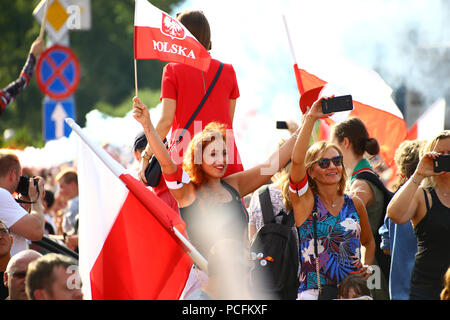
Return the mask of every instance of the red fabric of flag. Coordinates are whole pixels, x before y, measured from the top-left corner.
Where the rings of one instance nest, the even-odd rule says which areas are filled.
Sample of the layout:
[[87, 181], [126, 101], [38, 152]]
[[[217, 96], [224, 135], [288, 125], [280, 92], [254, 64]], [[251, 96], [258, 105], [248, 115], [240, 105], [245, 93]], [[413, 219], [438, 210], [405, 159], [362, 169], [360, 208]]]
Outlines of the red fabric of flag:
[[134, 55], [135, 59], [155, 59], [168, 62], [182, 63], [204, 71], [208, 70], [211, 59], [209, 52], [197, 40], [180, 22], [152, 5], [146, 0], [136, 0], [134, 28]]

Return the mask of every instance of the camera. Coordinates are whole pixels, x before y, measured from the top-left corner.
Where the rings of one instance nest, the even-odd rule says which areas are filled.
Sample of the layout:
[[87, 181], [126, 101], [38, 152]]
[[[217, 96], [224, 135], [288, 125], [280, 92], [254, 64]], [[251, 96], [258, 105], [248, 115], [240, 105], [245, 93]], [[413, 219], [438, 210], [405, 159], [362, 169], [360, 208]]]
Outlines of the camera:
[[[24, 175], [20, 177], [19, 183], [16, 189], [16, 192], [24, 196], [28, 196], [29, 186], [30, 178], [27, 176]], [[33, 183], [37, 191], [38, 189], [38, 181], [37, 179], [33, 177]]]
[[433, 166], [434, 172], [449, 172], [450, 170], [450, 154], [444, 154], [435, 158], [433, 162]]

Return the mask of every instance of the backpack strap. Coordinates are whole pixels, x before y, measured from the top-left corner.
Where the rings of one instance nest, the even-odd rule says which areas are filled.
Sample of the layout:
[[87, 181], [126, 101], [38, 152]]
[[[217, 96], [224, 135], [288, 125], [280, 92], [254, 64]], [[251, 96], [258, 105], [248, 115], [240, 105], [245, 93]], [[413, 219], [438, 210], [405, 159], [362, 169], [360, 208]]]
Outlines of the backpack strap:
[[208, 89], [197, 108], [196, 109], [189, 119], [182, 131], [180, 135], [175, 142], [175, 144], [178, 144], [182, 139], [185, 133], [195, 119], [198, 113], [199, 113], [214, 87], [222, 71], [224, 63], [222, 62], [221, 61], [218, 69]]
[[233, 198], [232, 202], [233, 201], [234, 201], [239, 204], [239, 208], [241, 209], [243, 213], [246, 218], [246, 219], [248, 223], [249, 217], [249, 216], [246, 208], [242, 200], [238, 191], [233, 187], [226, 182], [222, 180], [220, 180], [221, 185], [228, 190], [231, 194]]
[[391, 199], [393, 195], [393, 193], [387, 189], [383, 182], [381, 181], [377, 175], [371, 172], [367, 171], [364, 171], [357, 174], [356, 179], [359, 179], [366, 180], [372, 183], [380, 190], [384, 193], [385, 206], [386, 208]]
[[268, 185], [264, 185], [266, 186], [261, 187], [258, 192], [260, 204], [261, 209], [263, 218], [264, 224], [267, 224], [275, 222], [275, 217], [274, 215], [272, 203], [270, 197], [270, 193]]

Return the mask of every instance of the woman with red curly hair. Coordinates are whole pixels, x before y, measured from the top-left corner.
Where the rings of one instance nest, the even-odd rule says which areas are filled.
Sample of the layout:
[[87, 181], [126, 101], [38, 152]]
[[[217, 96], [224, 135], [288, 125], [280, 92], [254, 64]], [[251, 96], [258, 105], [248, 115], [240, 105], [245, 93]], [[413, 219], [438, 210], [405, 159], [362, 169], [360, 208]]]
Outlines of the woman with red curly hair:
[[181, 215], [187, 225], [187, 232], [191, 241], [205, 257], [213, 243], [222, 238], [231, 238], [243, 241], [246, 237], [248, 218], [246, 210], [242, 203], [241, 198], [255, 190], [267, 182], [269, 178], [288, 163], [295, 141], [295, 134], [272, 155], [267, 162], [248, 170], [235, 173], [224, 177], [228, 165], [227, 160], [227, 136], [226, 125], [215, 122], [211, 122], [199, 133], [195, 135], [189, 144], [184, 156], [182, 167], [177, 165], [168, 152], [152, 124], [148, 110], [139, 98], [135, 97], [133, 105], [133, 117], [142, 124], [149, 144], [161, 166], [162, 173], [168, 187], [178, 204]]
[[296, 138], [295, 134], [289, 139], [271, 156], [267, 162], [247, 170], [235, 173], [224, 177], [227, 167], [227, 142], [226, 125], [214, 122], [210, 123], [199, 133], [195, 135], [189, 144], [188, 149], [185, 153], [182, 167], [177, 165], [165, 147], [153, 125], [147, 108], [137, 96], [133, 100], [133, 117], [142, 124], [149, 144], [160, 164], [163, 176], [170, 191], [178, 203], [181, 216], [186, 223], [186, 228], [189, 239], [203, 256], [207, 256], [212, 246], [220, 240], [227, 239], [237, 240], [246, 245], [248, 240], [247, 233], [248, 215], [241, 198], [252, 192], [264, 184], [273, 175], [288, 163]]

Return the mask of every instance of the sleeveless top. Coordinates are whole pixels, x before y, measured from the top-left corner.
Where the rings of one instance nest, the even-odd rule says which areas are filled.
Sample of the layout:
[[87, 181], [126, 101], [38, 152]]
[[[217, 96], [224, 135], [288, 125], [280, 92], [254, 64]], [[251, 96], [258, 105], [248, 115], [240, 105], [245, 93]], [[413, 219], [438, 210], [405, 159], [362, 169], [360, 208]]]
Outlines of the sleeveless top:
[[228, 190], [232, 196], [232, 200], [228, 202], [215, 204], [212, 206], [207, 206], [203, 204], [196, 198], [191, 205], [179, 209], [182, 218], [186, 224], [186, 231], [190, 241], [206, 259], [212, 246], [218, 241], [224, 239], [232, 239], [240, 241], [244, 241], [244, 237], [248, 224], [248, 213], [244, 207], [239, 194], [232, 186], [221, 180], [222, 186]]
[[[317, 224], [317, 242], [319, 258], [320, 280], [322, 286], [339, 284], [344, 278], [360, 269], [362, 265], [360, 259], [360, 219], [356, 209], [352, 200], [349, 196], [344, 195], [344, 205], [336, 218], [328, 212], [324, 205], [318, 197], [314, 195], [317, 206], [318, 217]], [[317, 289], [316, 257], [314, 251], [314, 231], [313, 216], [312, 213], [301, 226], [297, 227], [300, 241], [300, 261], [301, 267], [299, 292], [311, 289]]]
[[411, 288], [415, 287], [423, 289], [422, 292], [426, 292], [430, 294], [430, 298], [439, 300], [439, 295], [443, 287], [443, 276], [450, 265], [450, 209], [442, 204], [433, 188], [428, 188], [432, 199], [432, 206], [430, 209], [427, 195], [425, 195], [427, 210], [426, 214], [414, 229], [417, 240], [418, 251], [415, 257], [415, 262], [411, 279]]

